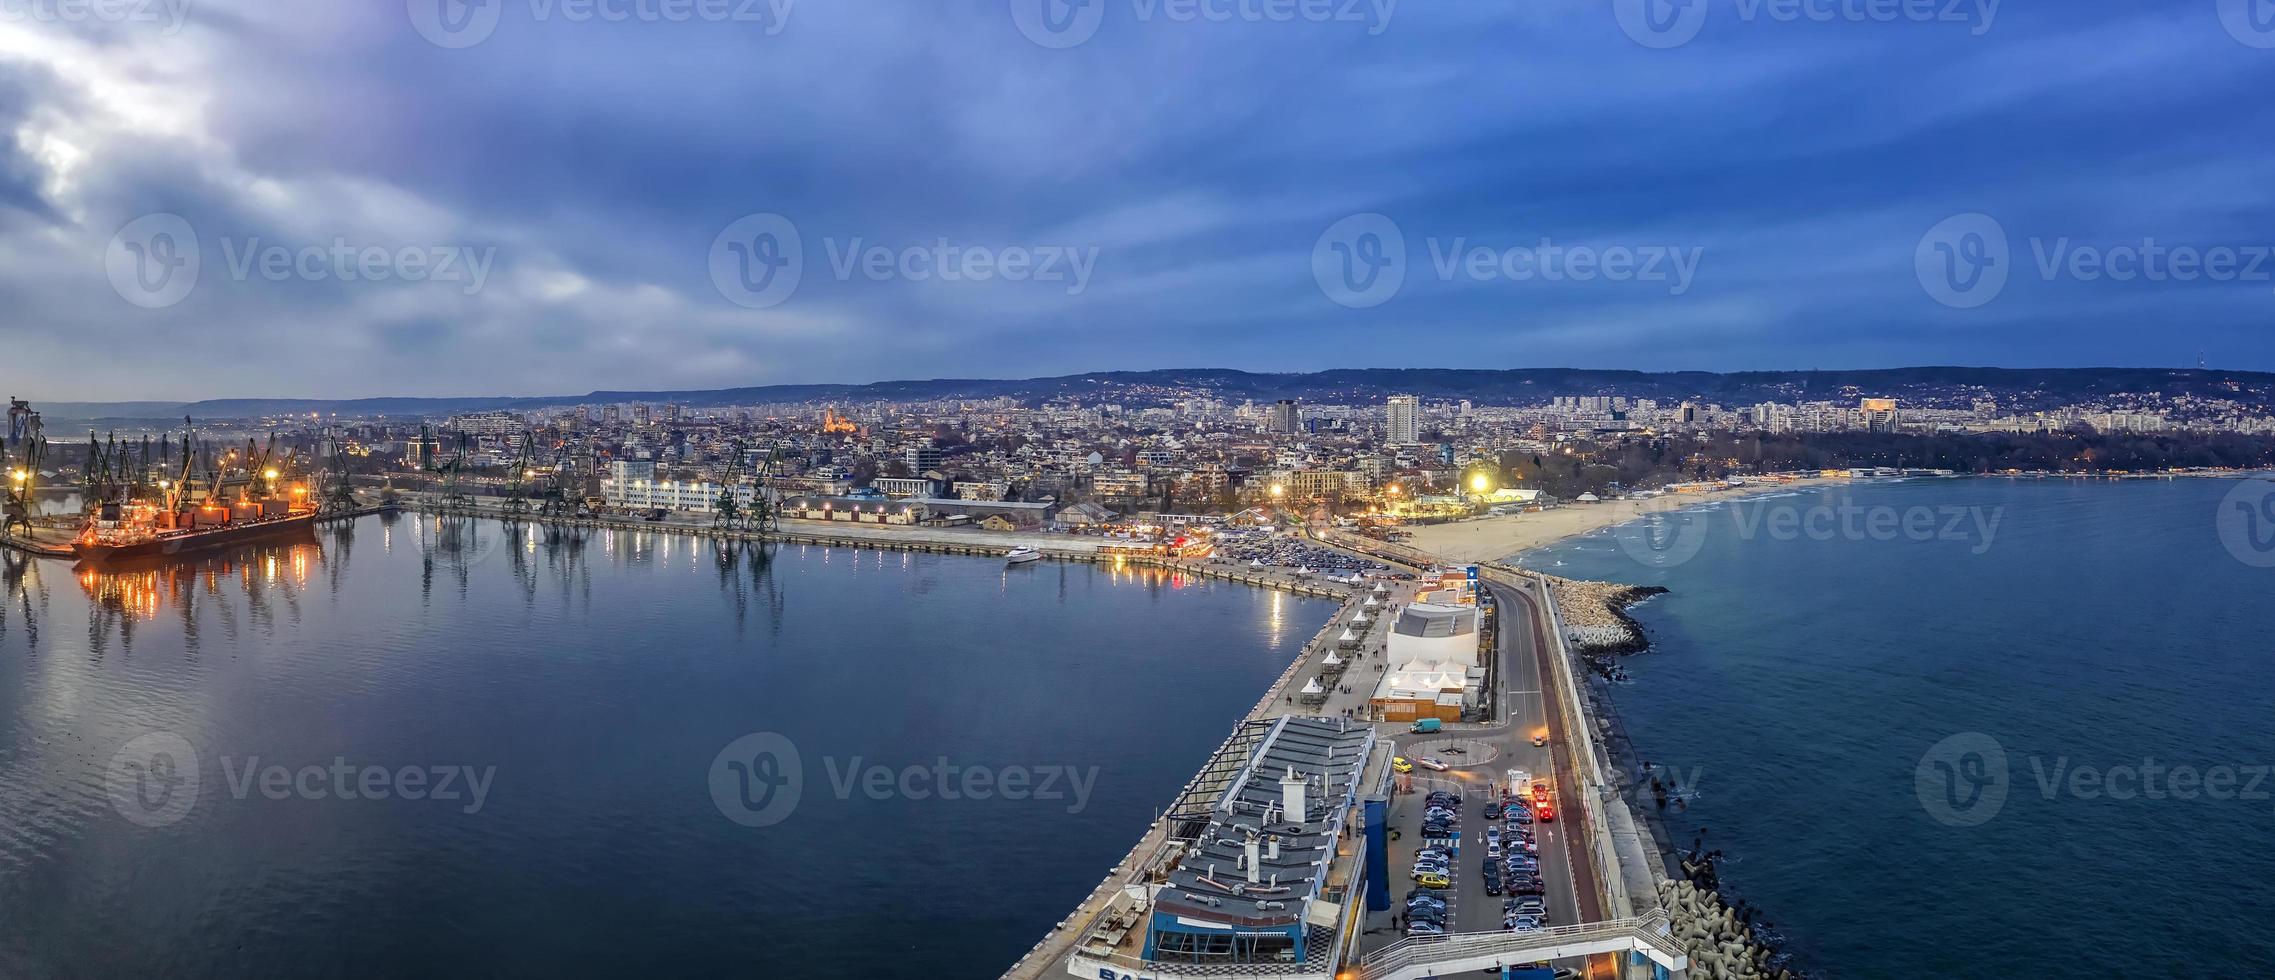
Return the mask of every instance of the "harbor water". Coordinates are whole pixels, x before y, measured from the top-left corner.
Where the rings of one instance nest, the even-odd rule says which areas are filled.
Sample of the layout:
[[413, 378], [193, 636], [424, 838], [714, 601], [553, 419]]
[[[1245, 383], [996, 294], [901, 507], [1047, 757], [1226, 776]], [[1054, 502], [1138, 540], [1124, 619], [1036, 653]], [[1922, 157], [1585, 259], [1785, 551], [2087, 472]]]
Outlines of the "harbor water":
[[1525, 557], [1522, 563], [1558, 574], [1671, 588], [1633, 610], [1653, 648], [1623, 662], [1633, 677], [1611, 695], [1637, 753], [1679, 788], [1664, 815], [1674, 847], [1723, 850], [1723, 884], [1761, 907], [1806, 968], [1833, 977], [2275, 975], [2275, 952], [2263, 935], [2275, 905], [2275, 670], [2275, 570], [2242, 561], [2258, 543], [2221, 534], [2232, 480], [2062, 481], [1942, 479], [1854, 485], [1719, 505], [1667, 522], [1601, 531]]
[[329, 527], [312, 543], [247, 550], [191, 565], [100, 573], [9, 555], [0, 582], [0, 977], [293, 977], [512, 976], [994, 976], [1024, 953], [1114, 865], [1333, 610], [1333, 603], [1220, 582], [1098, 566], [787, 546], [764, 556], [751, 547], [634, 531], [567, 533], [392, 514]]

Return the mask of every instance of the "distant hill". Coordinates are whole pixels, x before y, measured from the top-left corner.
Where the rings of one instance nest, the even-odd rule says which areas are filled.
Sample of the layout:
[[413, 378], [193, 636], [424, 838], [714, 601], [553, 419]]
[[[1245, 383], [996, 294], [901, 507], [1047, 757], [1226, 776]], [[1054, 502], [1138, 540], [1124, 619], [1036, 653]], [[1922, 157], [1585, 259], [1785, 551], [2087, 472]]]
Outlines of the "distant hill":
[[2092, 401], [2123, 393], [2218, 397], [2262, 404], [2275, 403], [2275, 373], [2155, 368], [1989, 368], [1929, 366], [1850, 371], [1650, 372], [1552, 368], [1488, 369], [1376, 368], [1278, 374], [1219, 369], [1113, 371], [1030, 379], [933, 379], [854, 384], [773, 385], [707, 390], [606, 391], [542, 397], [372, 398], [342, 400], [237, 398], [191, 402], [50, 403], [39, 406], [51, 419], [227, 419], [313, 413], [353, 416], [430, 416], [472, 411], [625, 402], [675, 402], [695, 407], [792, 403], [1011, 398], [1030, 403], [1071, 396], [1141, 405], [1165, 402], [1177, 391], [1203, 390], [1218, 398], [1268, 400], [1291, 398], [1314, 403], [1368, 403], [1401, 393], [1432, 399], [1469, 399], [1481, 405], [1532, 405], [1557, 397], [1599, 395], [1744, 405], [1767, 401], [1842, 400], [1866, 395], [1895, 397], [1914, 405], [1966, 405], [1978, 397], [1996, 397], [2002, 406], [2030, 409]]

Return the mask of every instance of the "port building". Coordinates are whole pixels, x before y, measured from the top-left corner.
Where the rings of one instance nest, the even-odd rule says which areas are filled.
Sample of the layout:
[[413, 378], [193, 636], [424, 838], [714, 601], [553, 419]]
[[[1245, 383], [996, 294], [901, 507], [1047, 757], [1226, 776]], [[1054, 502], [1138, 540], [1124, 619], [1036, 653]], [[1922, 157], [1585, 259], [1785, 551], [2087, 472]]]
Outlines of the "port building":
[[1385, 721], [1408, 721], [1432, 718], [1458, 722], [1477, 676], [1473, 671], [1479, 666], [1478, 610], [1474, 605], [1416, 602], [1401, 609], [1393, 621], [1385, 645], [1386, 670], [1371, 701]]
[[1067, 971], [1078, 977], [1271, 975], [1296, 980], [1333, 978], [1352, 961], [1365, 913], [1390, 908], [1385, 829], [1393, 747], [1366, 724], [1343, 718], [1289, 716], [1245, 721], [1163, 816], [1156, 845], [1131, 885], [1094, 921], [1069, 957]]

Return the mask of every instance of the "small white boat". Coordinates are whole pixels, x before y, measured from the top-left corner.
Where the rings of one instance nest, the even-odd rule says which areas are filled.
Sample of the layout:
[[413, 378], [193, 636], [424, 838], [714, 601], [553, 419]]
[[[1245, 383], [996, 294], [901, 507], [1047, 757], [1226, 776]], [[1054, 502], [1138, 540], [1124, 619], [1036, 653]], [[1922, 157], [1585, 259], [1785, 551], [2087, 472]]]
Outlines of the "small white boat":
[[1005, 556], [1007, 565], [1025, 563], [1039, 560], [1043, 557], [1042, 553], [1032, 548], [1021, 547], [1010, 550]]

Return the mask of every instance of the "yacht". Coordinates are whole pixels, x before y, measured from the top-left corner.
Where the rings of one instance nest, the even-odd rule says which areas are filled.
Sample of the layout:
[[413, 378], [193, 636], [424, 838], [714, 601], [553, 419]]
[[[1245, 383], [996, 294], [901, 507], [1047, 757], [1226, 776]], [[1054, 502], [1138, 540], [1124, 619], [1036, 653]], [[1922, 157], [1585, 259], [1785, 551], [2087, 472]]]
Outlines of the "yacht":
[[1005, 556], [1007, 565], [1024, 563], [1039, 560], [1043, 557], [1042, 553], [1034, 548], [1018, 547], [1010, 550]]

